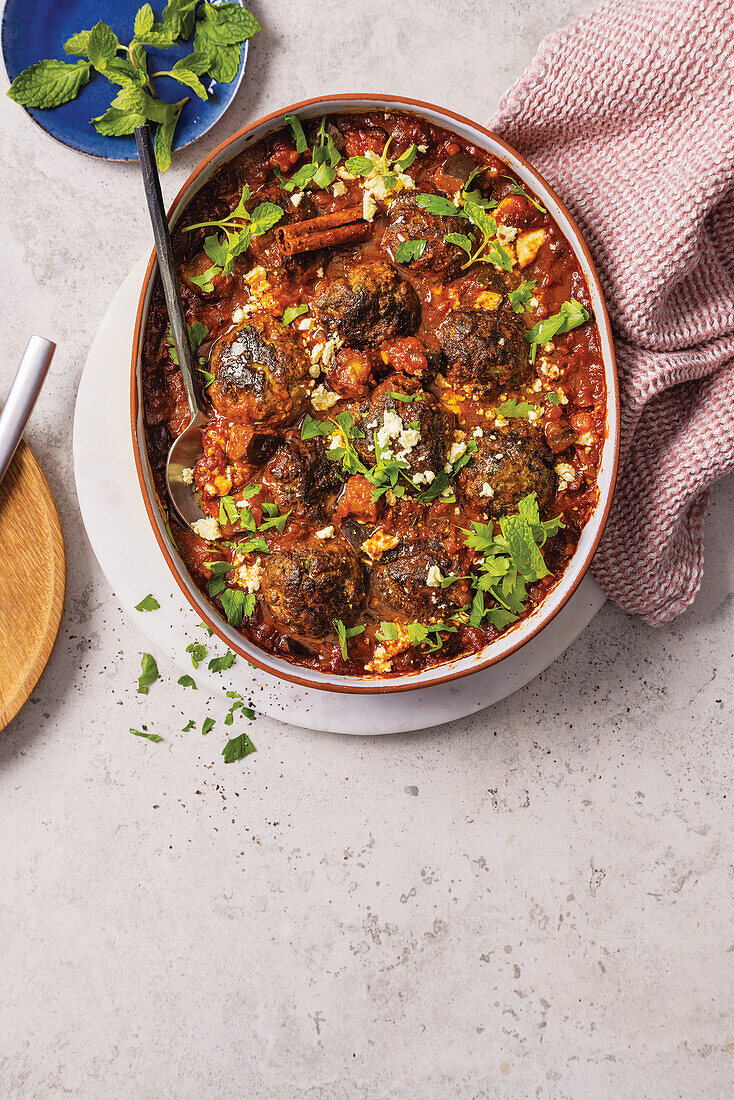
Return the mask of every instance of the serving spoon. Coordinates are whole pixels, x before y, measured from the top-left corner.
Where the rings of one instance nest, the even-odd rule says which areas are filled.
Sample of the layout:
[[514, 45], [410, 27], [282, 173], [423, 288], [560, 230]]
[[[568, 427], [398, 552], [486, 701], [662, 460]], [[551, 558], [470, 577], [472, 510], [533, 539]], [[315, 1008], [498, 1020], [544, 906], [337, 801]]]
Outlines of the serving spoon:
[[197, 369], [190, 343], [180, 292], [169, 227], [163, 202], [150, 125], [135, 127], [135, 137], [139, 154], [145, 191], [152, 225], [159, 270], [171, 327], [173, 342], [191, 415], [190, 423], [171, 445], [167, 457], [165, 477], [168, 494], [179, 516], [189, 527], [205, 517], [191, 483], [184, 480], [184, 472], [192, 469], [203, 454], [202, 430], [208, 422], [208, 417], [201, 409], [196, 385]]

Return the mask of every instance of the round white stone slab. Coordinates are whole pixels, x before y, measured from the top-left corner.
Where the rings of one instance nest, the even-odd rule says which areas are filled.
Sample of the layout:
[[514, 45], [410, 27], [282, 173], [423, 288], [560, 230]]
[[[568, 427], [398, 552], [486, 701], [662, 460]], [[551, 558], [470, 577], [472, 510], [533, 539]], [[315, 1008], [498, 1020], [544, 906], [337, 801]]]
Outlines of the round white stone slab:
[[[193, 641], [206, 642], [210, 656], [224, 654], [225, 646], [200, 628], [198, 616], [182, 596], [161, 553], [146, 514], [134, 464], [129, 416], [130, 358], [137, 305], [147, 257], [131, 271], [114, 298], [91, 347], [81, 379], [76, 402], [73, 443], [76, 486], [83, 519], [93, 550], [121, 605], [137, 623], [154, 653], [164, 652], [186, 671], [193, 672], [186, 646]], [[236, 690], [258, 710], [290, 724], [323, 731], [359, 735], [386, 734], [426, 728], [466, 716], [501, 700], [536, 677], [577, 638], [606, 600], [604, 594], [588, 573], [569, 603], [538, 636], [496, 666], [448, 684], [415, 691], [369, 696], [349, 695], [306, 689], [278, 680], [240, 660], [228, 672], [211, 674], [203, 663], [194, 675], [214, 691]], [[162, 604], [158, 612], [136, 612], [136, 604], [149, 592]]]

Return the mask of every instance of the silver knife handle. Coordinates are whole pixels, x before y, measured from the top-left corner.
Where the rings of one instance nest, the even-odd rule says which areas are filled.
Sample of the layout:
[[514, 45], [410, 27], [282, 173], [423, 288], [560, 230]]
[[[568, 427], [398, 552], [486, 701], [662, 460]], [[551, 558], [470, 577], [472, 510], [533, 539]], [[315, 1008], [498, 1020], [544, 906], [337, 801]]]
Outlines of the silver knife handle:
[[4, 476], [17, 448], [44, 381], [56, 347], [55, 343], [34, 334], [30, 339], [12, 384], [0, 417], [0, 483]]

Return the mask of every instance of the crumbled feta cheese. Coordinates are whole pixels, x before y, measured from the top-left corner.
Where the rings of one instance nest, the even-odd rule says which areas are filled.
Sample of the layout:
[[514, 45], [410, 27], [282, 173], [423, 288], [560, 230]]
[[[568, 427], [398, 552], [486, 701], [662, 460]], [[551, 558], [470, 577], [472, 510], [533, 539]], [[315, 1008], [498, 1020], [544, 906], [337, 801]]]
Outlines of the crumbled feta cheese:
[[365, 221], [372, 222], [378, 210], [377, 203], [373, 194], [366, 189], [363, 194], [363, 217]]
[[194, 468], [184, 468], [182, 471], [182, 480], [184, 484], [189, 485], [193, 484], [194, 480]]
[[236, 340], [231, 344], [230, 351], [233, 356], [238, 356], [244, 353], [246, 349], [244, 344]]
[[329, 525], [315, 533], [315, 537], [320, 540], [325, 540], [334, 537], [335, 531], [333, 525]]
[[503, 427], [507, 424], [507, 420], [503, 417], [496, 415], [495, 418], [495, 425], [498, 427]]
[[339, 181], [333, 185], [332, 192], [335, 197], [340, 197], [346, 194], [347, 189], [343, 182]]
[[513, 227], [507, 226], [499, 223], [497, 227], [496, 237], [500, 244], [504, 246], [514, 241], [518, 233], [518, 229]]
[[588, 447], [592, 446], [594, 442], [594, 438], [591, 432], [586, 432], [579, 436], [576, 442], [578, 446], [584, 447]]
[[268, 284], [266, 269], [262, 266], [258, 265], [243, 276], [244, 280], [249, 284], [257, 285]]
[[428, 587], [436, 588], [440, 587], [444, 578], [439, 567], [435, 564], [430, 566], [427, 574], [426, 583]]
[[559, 487], [562, 491], [566, 486], [574, 481], [576, 477], [576, 472], [571, 464], [563, 462], [558, 462], [555, 466], [555, 471], [558, 476], [560, 484]]
[[454, 442], [451, 447], [447, 457], [447, 461], [444, 468], [446, 473], [450, 473], [455, 463], [462, 457], [466, 450], [466, 442], [462, 441], [458, 442]]
[[300, 204], [304, 196], [302, 192], [295, 191], [290, 197], [290, 200], [292, 205], [297, 208]]
[[405, 429], [402, 419], [392, 410], [385, 410], [383, 417], [383, 425], [378, 429], [376, 437], [377, 442], [381, 449], [387, 449], [392, 441], [398, 438]]
[[535, 422], [541, 418], [542, 414], [539, 410], [533, 410], [531, 409], [528, 413], [528, 420], [531, 422]]
[[535, 379], [531, 387], [532, 391], [538, 393], [542, 388], [542, 382], [539, 378]]
[[386, 673], [391, 671], [392, 667], [392, 663], [387, 654], [383, 645], [379, 645], [375, 649], [371, 661], [365, 664], [365, 670], [380, 673]]
[[331, 391], [327, 390], [322, 382], [313, 392], [310, 399], [313, 406], [319, 411], [326, 411], [340, 400], [339, 395]]
[[321, 356], [321, 360], [324, 366], [328, 366], [333, 361], [336, 352], [344, 343], [343, 339], [336, 334], [327, 340], [324, 344]]
[[472, 435], [476, 439], [484, 437], [484, 432], [481, 427], [477, 427], [473, 430]]
[[309, 374], [312, 379], [316, 379], [320, 376], [321, 372], [321, 367], [316, 363], [309, 366]]
[[337, 169], [337, 174], [340, 179], [347, 181], [354, 181], [357, 177], [348, 171], [344, 165], [340, 165]]
[[485, 482], [483, 484], [479, 494], [482, 497], [489, 499], [493, 498], [494, 494], [494, 490], [489, 483]]
[[324, 276], [324, 269], [325, 268], [322, 267], [318, 268], [316, 273], [319, 278], [323, 278]]
[[262, 575], [261, 558], [256, 558], [254, 562], [240, 566], [235, 573], [235, 583], [253, 595], [260, 590]]
[[398, 545], [399, 541], [398, 537], [394, 535], [390, 535], [381, 530], [379, 530], [362, 543], [361, 548], [368, 556], [374, 560], [379, 559], [386, 550], [391, 549]]
[[201, 538], [207, 541], [216, 541], [220, 536], [220, 529], [217, 520], [211, 516], [196, 521], [191, 525], [194, 532]]
[[429, 469], [424, 471], [420, 471], [413, 475], [412, 481], [415, 486], [426, 485], [430, 485], [435, 479], [435, 473]]
[[418, 144], [417, 147], [418, 152], [422, 153], [426, 153], [428, 148], [428, 146], [424, 144]]
[[310, 353], [310, 358], [312, 363], [316, 363], [320, 360], [324, 347], [324, 343], [318, 342], [311, 348]]
[[297, 327], [299, 331], [308, 331], [312, 328], [314, 324], [314, 320], [311, 318], [304, 318], [298, 323]]
[[232, 321], [237, 324], [241, 322], [246, 316], [245, 312], [243, 308], [239, 307], [233, 311], [232, 317]]

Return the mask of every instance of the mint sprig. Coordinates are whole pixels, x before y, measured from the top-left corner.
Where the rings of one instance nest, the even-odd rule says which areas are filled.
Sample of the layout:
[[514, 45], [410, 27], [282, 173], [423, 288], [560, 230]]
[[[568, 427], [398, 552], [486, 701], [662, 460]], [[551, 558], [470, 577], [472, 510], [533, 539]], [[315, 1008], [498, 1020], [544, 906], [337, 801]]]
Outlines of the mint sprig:
[[[213, 82], [228, 83], [235, 79], [240, 65], [242, 44], [261, 30], [258, 20], [248, 11], [235, 3], [212, 4], [204, 0], [169, 0], [158, 22], [149, 3], [144, 4], [135, 15], [132, 41], [128, 44], [121, 43], [110, 26], [101, 21], [90, 29], [76, 32], [64, 44], [65, 53], [81, 58], [74, 62], [45, 58], [16, 76], [7, 94], [26, 108], [53, 109], [76, 98], [95, 72], [120, 88], [106, 112], [90, 121], [102, 136], [117, 137], [131, 134], [136, 127], [147, 122], [156, 123], [155, 150], [159, 170], [166, 171], [170, 164], [175, 130], [188, 97], [172, 103], [160, 99], [153, 81], [165, 75], [186, 87], [202, 100], [208, 101], [211, 89], [205, 81], [207, 73]], [[169, 69], [149, 75], [147, 48], [166, 50], [180, 42], [189, 40], [194, 34], [193, 52], [180, 59]]]

